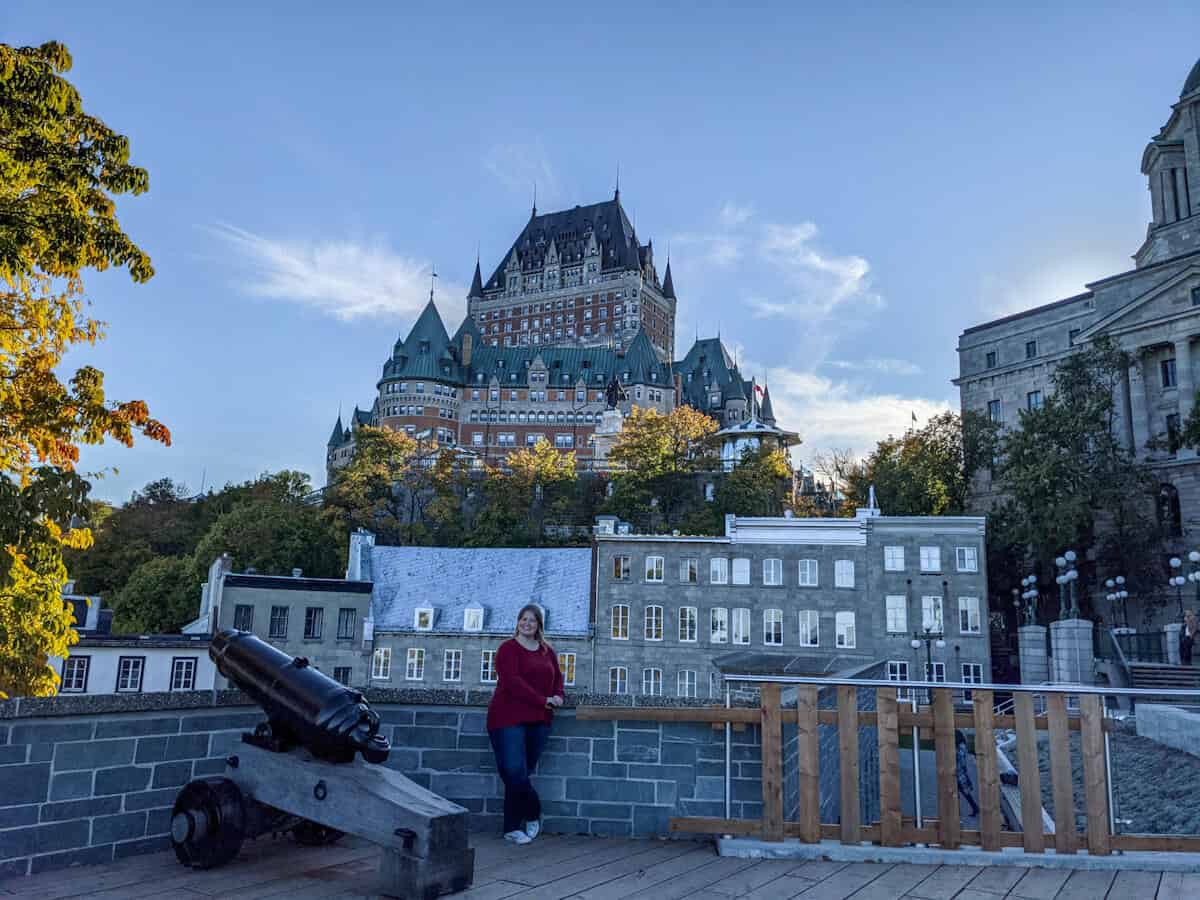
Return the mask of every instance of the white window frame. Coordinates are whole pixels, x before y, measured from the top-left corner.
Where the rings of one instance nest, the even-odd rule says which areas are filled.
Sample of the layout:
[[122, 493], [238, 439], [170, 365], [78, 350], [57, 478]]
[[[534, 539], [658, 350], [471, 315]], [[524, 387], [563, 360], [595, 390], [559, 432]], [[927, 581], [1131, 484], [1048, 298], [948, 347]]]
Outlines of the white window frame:
[[[188, 691], [195, 690], [196, 675], [198, 667], [197, 657], [173, 657], [171, 665], [170, 691]], [[186, 677], [180, 680], [179, 676], [181, 669], [186, 672]]]
[[496, 650], [481, 650], [480, 677], [481, 683], [488, 684], [492, 684], [496, 683], [498, 679], [495, 664]]
[[464, 612], [464, 631], [471, 632], [481, 632], [483, 628], [483, 615], [484, 611], [481, 609], [466, 609]]
[[644, 612], [644, 639], [648, 641], [659, 642], [663, 640], [664, 617], [663, 606], [652, 604], [646, 606]]
[[143, 684], [145, 671], [145, 657], [137, 656], [121, 656], [118, 660], [118, 669], [115, 693], [141, 693]]
[[303, 640], [321, 640], [323, 636], [323, 629], [324, 607], [318, 606], [305, 607], [305, 616], [303, 636]]
[[934, 683], [946, 683], [946, 678], [945, 661], [933, 661], [931, 665], [929, 662], [924, 663], [926, 676], [925, 680]]
[[728, 559], [724, 557], [715, 557], [710, 560], [710, 584], [719, 585], [724, 585], [728, 584], [728, 576], [729, 572]]
[[856, 619], [854, 611], [837, 611], [835, 615], [835, 646], [839, 649], [856, 649]]
[[648, 583], [660, 583], [664, 582], [665, 565], [663, 556], [655, 555], [648, 555], [645, 559], [645, 581]]
[[907, 623], [907, 608], [908, 600], [906, 595], [886, 595], [885, 600], [885, 629], [887, 634], [907, 634], [908, 630]]
[[922, 605], [921, 628], [931, 634], [944, 634], [944, 604], [943, 597], [939, 595], [927, 595], [922, 597]]
[[751, 645], [751, 611], [747, 608], [736, 608], [732, 610], [730, 636], [732, 645]]
[[920, 546], [920, 571], [923, 573], [939, 573], [942, 571], [941, 564], [941, 548], [938, 546]]
[[782, 569], [782, 559], [774, 558], [768, 558], [763, 560], [762, 566], [763, 570], [763, 586], [780, 586], [783, 584]]
[[763, 617], [763, 644], [770, 646], [783, 646], [783, 610], [775, 608], [764, 610]]
[[727, 644], [729, 640], [729, 617], [727, 608], [714, 607], [710, 611], [710, 643], [719, 644]]
[[77, 656], [73, 655], [64, 658], [63, 662], [61, 682], [59, 690], [60, 693], [86, 693], [90, 666], [90, 656], [84, 655]]
[[[909, 665], [908, 661], [902, 660], [888, 660], [886, 664], [886, 678], [888, 681], [901, 682], [906, 682], [910, 680], [909, 675]], [[897, 691], [897, 700], [908, 700], [910, 697], [908, 689], [900, 688]]]
[[[982, 684], [983, 667], [981, 663], [969, 662], [961, 664], [961, 682], [967, 684]], [[964, 702], [972, 700], [973, 692], [968, 689], [964, 689], [962, 693]]]
[[375, 648], [372, 658], [372, 680], [390, 680], [390, 673], [391, 651], [391, 647]]
[[819, 562], [815, 559], [802, 559], [798, 561], [798, 585], [801, 587], [819, 587]]
[[630, 557], [625, 554], [619, 554], [613, 556], [613, 580], [620, 581], [629, 581], [631, 573]]
[[613, 640], [629, 640], [629, 606], [625, 604], [614, 604], [610, 609], [610, 635]]
[[854, 560], [840, 559], [835, 561], [835, 587], [840, 588], [854, 588], [855, 584], [855, 567]]
[[731, 581], [732, 585], [750, 585], [750, 558], [734, 558], [732, 562]]
[[424, 648], [407, 648], [406, 658], [405, 681], [424, 681], [425, 659], [425, 652]]
[[662, 669], [651, 667], [643, 669], [642, 676], [642, 694], [648, 696], [662, 696], [663, 688], [663, 674]]
[[979, 597], [967, 596], [960, 596], [958, 600], [959, 610], [959, 630], [962, 635], [982, 635], [980, 603]]
[[[820, 615], [818, 610], [812, 609], [803, 609], [798, 612], [799, 643], [800, 647], [820, 647]], [[811, 635], [812, 641], [807, 640]]]
[[609, 672], [609, 693], [614, 694], [623, 695], [627, 693], [628, 687], [628, 672], [627, 667], [610, 667]]
[[685, 557], [680, 559], [679, 572], [679, 577], [680, 583], [687, 584], [698, 584], [698, 558], [692, 557]]
[[973, 573], [978, 572], [978, 548], [974, 547], [956, 547], [956, 568], [958, 572], [962, 572]]
[[434, 611], [432, 607], [418, 607], [414, 609], [414, 630], [419, 631], [432, 631], [434, 619]]
[[444, 650], [443, 667], [443, 682], [461, 682], [462, 678], [462, 649], [449, 648]]
[[698, 611], [696, 607], [680, 607], [679, 611], [678, 632], [678, 641], [688, 643], [696, 643], [698, 639]]
[[693, 699], [698, 696], [697, 689], [697, 671], [684, 669], [679, 671], [677, 677], [677, 694], [679, 698]]
[[576, 668], [577, 660], [576, 653], [572, 652], [558, 652], [558, 658], [559, 666], [563, 677], [565, 686], [574, 686], [576, 682]]
[[905, 568], [904, 551], [904, 546], [884, 546], [884, 570], [888, 572], [903, 572]]

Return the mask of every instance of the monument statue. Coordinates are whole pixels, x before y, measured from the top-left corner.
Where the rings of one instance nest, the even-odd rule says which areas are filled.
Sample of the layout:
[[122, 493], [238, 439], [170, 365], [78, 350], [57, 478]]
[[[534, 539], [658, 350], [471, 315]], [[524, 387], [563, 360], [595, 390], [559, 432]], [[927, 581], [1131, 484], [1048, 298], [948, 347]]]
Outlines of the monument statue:
[[619, 403], [627, 399], [627, 395], [615, 374], [605, 389], [607, 409], [615, 409]]

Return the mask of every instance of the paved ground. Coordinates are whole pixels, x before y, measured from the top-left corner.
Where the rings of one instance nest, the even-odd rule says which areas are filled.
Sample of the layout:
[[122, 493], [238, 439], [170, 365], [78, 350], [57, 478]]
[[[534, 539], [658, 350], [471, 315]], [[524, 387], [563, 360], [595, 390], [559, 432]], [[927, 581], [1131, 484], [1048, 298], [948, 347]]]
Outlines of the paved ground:
[[[724, 900], [734, 897], [769, 900], [797, 897], [807, 900], [921, 900], [1025, 898], [1036, 900], [1176, 900], [1200, 897], [1200, 874], [1083, 872], [1005, 867], [929, 866], [750, 860], [717, 857], [712, 844], [548, 836], [521, 848], [494, 837], [475, 836], [476, 871], [474, 888], [457, 896], [466, 900]], [[284, 900], [375, 897], [378, 849], [354, 839], [327, 848], [302, 848], [283, 840], [264, 839], [246, 844], [239, 858], [224, 868], [200, 872], [183, 869], [170, 852], [132, 858], [104, 866], [84, 867], [0, 882], [0, 897], [136, 900], [140, 898], [269, 897]]]

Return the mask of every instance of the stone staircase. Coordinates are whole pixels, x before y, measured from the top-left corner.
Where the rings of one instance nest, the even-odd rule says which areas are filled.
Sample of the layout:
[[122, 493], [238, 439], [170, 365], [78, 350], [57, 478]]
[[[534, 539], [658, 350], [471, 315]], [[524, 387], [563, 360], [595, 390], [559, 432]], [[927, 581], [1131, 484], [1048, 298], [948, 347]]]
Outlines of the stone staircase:
[[[1128, 665], [1131, 687], [1139, 689], [1200, 689], [1200, 668], [1189, 666], [1179, 666], [1157, 663], [1131, 662]], [[1170, 700], [1170, 696], [1164, 696], [1164, 700]]]

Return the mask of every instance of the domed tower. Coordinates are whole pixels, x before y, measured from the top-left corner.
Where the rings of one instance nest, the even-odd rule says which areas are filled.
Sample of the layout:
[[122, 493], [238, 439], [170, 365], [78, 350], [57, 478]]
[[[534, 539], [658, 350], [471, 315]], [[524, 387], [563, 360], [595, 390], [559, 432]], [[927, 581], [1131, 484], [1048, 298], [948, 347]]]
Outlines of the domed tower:
[[396, 341], [392, 356], [385, 362], [378, 385], [378, 422], [382, 426], [401, 431], [430, 444], [453, 445], [457, 443], [459, 411], [463, 381], [461, 367], [441, 318], [431, 297], [406, 338]]

